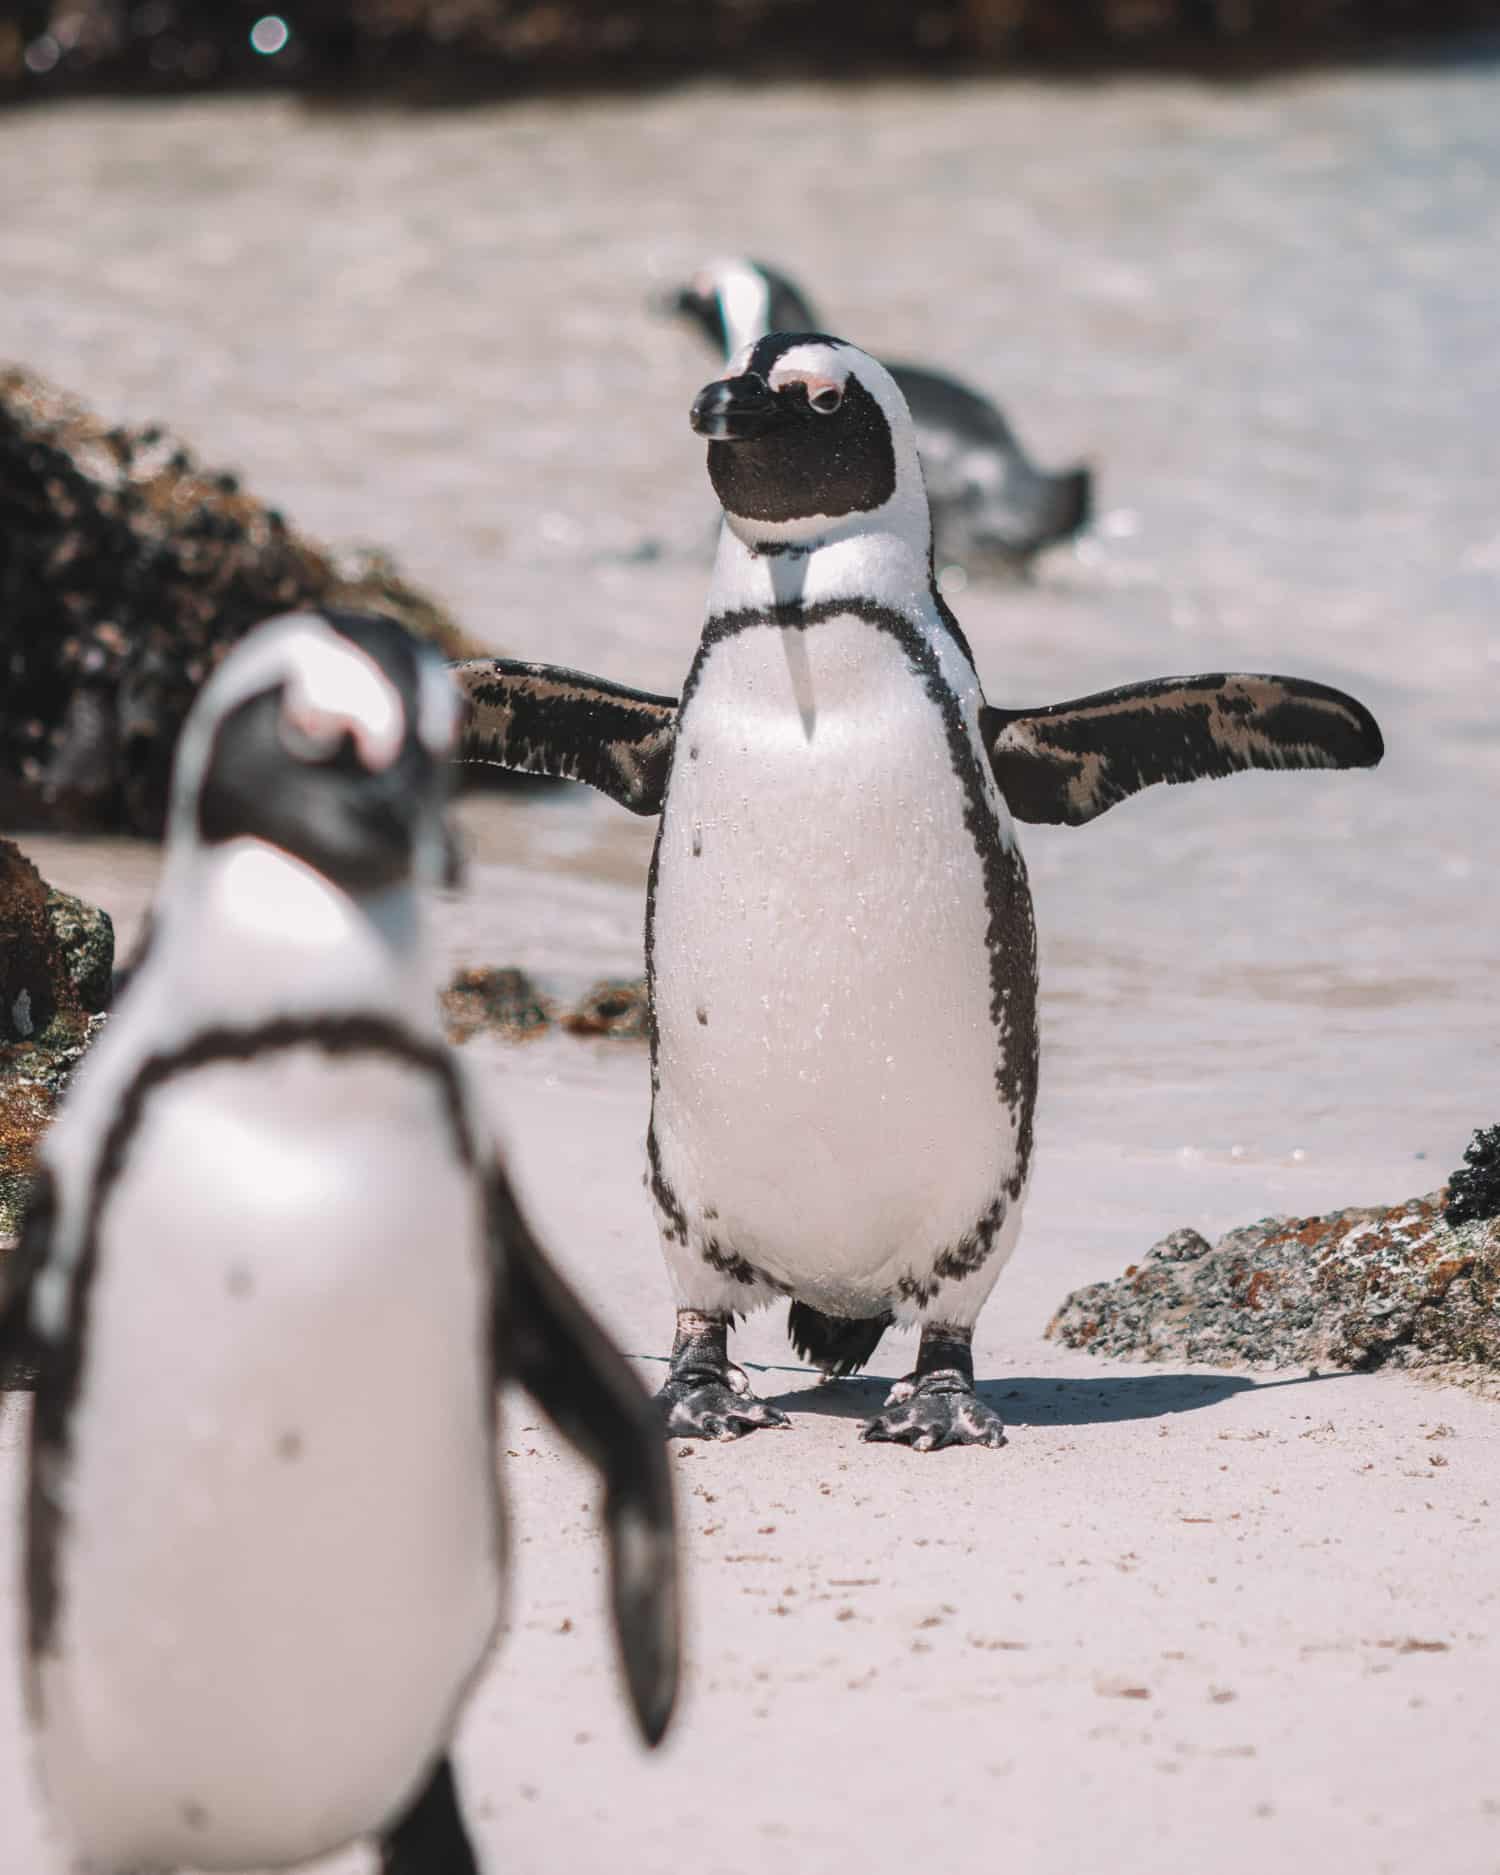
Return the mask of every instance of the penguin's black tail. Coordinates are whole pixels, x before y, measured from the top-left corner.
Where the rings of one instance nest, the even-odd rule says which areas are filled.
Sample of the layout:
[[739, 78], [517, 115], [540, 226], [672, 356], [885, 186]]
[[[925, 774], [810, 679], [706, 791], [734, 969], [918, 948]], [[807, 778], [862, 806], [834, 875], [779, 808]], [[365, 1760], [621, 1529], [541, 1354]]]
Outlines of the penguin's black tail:
[[826, 1315], [800, 1302], [792, 1302], [788, 1319], [788, 1335], [796, 1351], [831, 1377], [848, 1377], [867, 1363], [893, 1319], [889, 1311], [865, 1319], [848, 1319]]

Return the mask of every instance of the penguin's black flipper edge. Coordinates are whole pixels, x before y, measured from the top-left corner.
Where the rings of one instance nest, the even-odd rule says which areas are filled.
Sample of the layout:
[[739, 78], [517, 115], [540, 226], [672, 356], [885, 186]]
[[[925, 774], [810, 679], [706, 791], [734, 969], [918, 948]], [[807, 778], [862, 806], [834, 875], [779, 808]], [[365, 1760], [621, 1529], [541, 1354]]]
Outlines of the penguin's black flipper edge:
[[1385, 752], [1381, 733], [1371, 713], [1351, 695], [1311, 681], [1262, 674], [1212, 673], [1189, 677], [1161, 678], [1037, 709], [981, 709], [981, 730], [997, 781], [1014, 817], [1025, 822], [1082, 825], [1147, 786], [1224, 776], [1248, 769], [1351, 768], [1377, 765]]
[[37, 1378], [41, 1351], [30, 1331], [29, 1310], [31, 1289], [50, 1254], [57, 1213], [56, 1186], [51, 1174], [44, 1167], [33, 1178], [19, 1238], [0, 1263], [0, 1390], [32, 1386]]
[[526, 773], [580, 781], [598, 789], [638, 815], [660, 813], [675, 739], [678, 700], [640, 691], [562, 667], [499, 658], [461, 661], [449, 666], [466, 704], [457, 759], [460, 763], [489, 763]]
[[502, 1169], [495, 1168], [490, 1215], [504, 1255], [496, 1350], [499, 1377], [517, 1380], [563, 1434], [604, 1476], [614, 1619], [635, 1715], [648, 1744], [658, 1744], [666, 1729], [676, 1700], [680, 1666], [680, 1618], [674, 1504], [667, 1452], [656, 1412], [632, 1369], [538, 1246]]

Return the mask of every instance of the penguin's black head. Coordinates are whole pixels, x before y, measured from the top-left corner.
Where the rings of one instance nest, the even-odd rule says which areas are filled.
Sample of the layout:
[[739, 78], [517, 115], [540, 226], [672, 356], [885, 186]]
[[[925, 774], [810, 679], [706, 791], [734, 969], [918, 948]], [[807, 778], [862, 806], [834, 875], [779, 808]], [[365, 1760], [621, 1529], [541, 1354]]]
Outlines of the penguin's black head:
[[727, 358], [772, 331], [804, 331], [816, 327], [818, 320], [804, 294], [783, 274], [761, 262], [741, 257], [711, 262], [684, 285], [662, 297], [662, 310], [678, 315], [696, 327], [716, 350]]
[[188, 724], [179, 761], [178, 796], [199, 842], [208, 847], [242, 839], [255, 839], [293, 856], [354, 897], [380, 892], [424, 874], [453, 878], [456, 870], [444, 817], [458, 717], [458, 698], [441, 658], [391, 620], [330, 609], [280, 618], [246, 635], [206, 688]]
[[884, 509], [897, 493], [899, 476], [920, 486], [909, 417], [889, 374], [871, 358], [836, 338], [810, 333], [772, 333], [735, 357], [728, 375], [704, 387], [694, 402], [690, 418], [694, 431], [709, 439], [708, 470], [715, 491], [731, 521], [775, 525], [828, 522]]

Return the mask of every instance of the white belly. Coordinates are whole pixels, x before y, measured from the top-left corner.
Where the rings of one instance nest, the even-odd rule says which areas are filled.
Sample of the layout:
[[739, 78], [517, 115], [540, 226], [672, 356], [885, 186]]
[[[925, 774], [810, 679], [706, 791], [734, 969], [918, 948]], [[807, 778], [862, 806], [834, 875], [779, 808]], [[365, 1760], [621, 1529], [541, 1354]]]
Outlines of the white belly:
[[[873, 1312], [905, 1273], [927, 1273], [934, 1256], [972, 1231], [1015, 1166], [1016, 1116], [999, 1099], [985, 882], [942, 714], [894, 636], [848, 616], [795, 633], [757, 626], [716, 646], [684, 711], [658, 851], [653, 950], [659, 1047], [655, 1128], [662, 1171], [687, 1215], [691, 1240], [735, 1252], [804, 1299], [846, 1314]], [[944, 665], [972, 730], [978, 699], [971, 672], [950, 652]], [[1009, 838], [1007, 811], [985, 772], [988, 805]]]
[[443, 1739], [497, 1621], [501, 1535], [496, 1493], [481, 1214], [474, 1180], [458, 1166], [434, 1084], [409, 1068], [364, 1055], [337, 1064], [308, 1049], [260, 1063], [201, 1069], [152, 1096], [105, 1216], [63, 1497], [57, 1628], [36, 1672], [42, 1772], [63, 1823], [83, 1853], [105, 1867], [258, 1865], [307, 1857], [379, 1825], [410, 1797]]

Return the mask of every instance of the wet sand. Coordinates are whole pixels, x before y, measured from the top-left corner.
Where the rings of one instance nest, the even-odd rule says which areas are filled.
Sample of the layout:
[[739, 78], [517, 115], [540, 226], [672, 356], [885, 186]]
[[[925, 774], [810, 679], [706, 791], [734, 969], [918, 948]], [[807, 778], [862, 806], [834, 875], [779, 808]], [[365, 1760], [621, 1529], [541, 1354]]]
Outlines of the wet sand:
[[[689, 1556], [690, 1676], [678, 1730], [654, 1761], [635, 1750], [614, 1679], [588, 1478], [518, 1400], [505, 1439], [520, 1536], [510, 1639], [465, 1722], [460, 1767], [489, 1869], [833, 1870], [1254, 1871], [1283, 1865], [1493, 1875], [1500, 1862], [1494, 1506], [1500, 1502], [1500, 1418], [1491, 1403], [1405, 1379], [1212, 1374], [1100, 1365], [1041, 1339], [1063, 1293], [1121, 1269], [1167, 1231], [1396, 1199], [1437, 1186], [1494, 1107], [1500, 962], [1493, 929], [1500, 567], [1492, 472], [1500, 403], [1492, 324], [1500, 83], [1488, 69], [1291, 80], [1240, 94], [1197, 86], [689, 89], [650, 102], [324, 119], [270, 102], [76, 106], [0, 121], [0, 167], [27, 180], [8, 213], [0, 347], [120, 415], [164, 418], [322, 536], [382, 540], [493, 643], [667, 690], [681, 680], [701, 617], [710, 504], [684, 410], [711, 363], [642, 310], [648, 290], [711, 251], [741, 245], [806, 276], [834, 328], [875, 347], [949, 363], [997, 391], [1039, 455], [1096, 459], [1106, 512], [1099, 536], [1021, 589], [971, 587], [954, 601], [995, 702], [1043, 701], [1174, 669], [1282, 668], [1353, 688], [1379, 715], [1391, 753], [1372, 776], [1260, 776], [1140, 797], [1085, 830], [1025, 829], [1042, 943], [1044, 1056], [1037, 1161], [1021, 1247], [979, 1325], [977, 1364], [1013, 1431], [1005, 1452], [920, 1455], [856, 1442], [876, 1387], [814, 1389], [769, 1316], [739, 1338], [795, 1429], [676, 1455]], [[643, 1049], [552, 1035], [522, 1047], [471, 1043], [544, 1234], [654, 1384], [670, 1337], [670, 1301], [640, 1181], [648, 1083]], [[440, 910], [447, 962], [523, 963], [559, 994], [637, 970], [650, 825], [582, 795], [471, 804], [469, 894]], [[46, 875], [137, 921], [157, 862], [148, 848], [28, 841]], [[0, 1875], [54, 1869], [19, 1761], [17, 1700], [0, 1692]], [[22, 1406], [0, 1416], [0, 1482], [13, 1493]], [[911, 1338], [891, 1337], [875, 1360], [884, 1381], [910, 1364]]]

